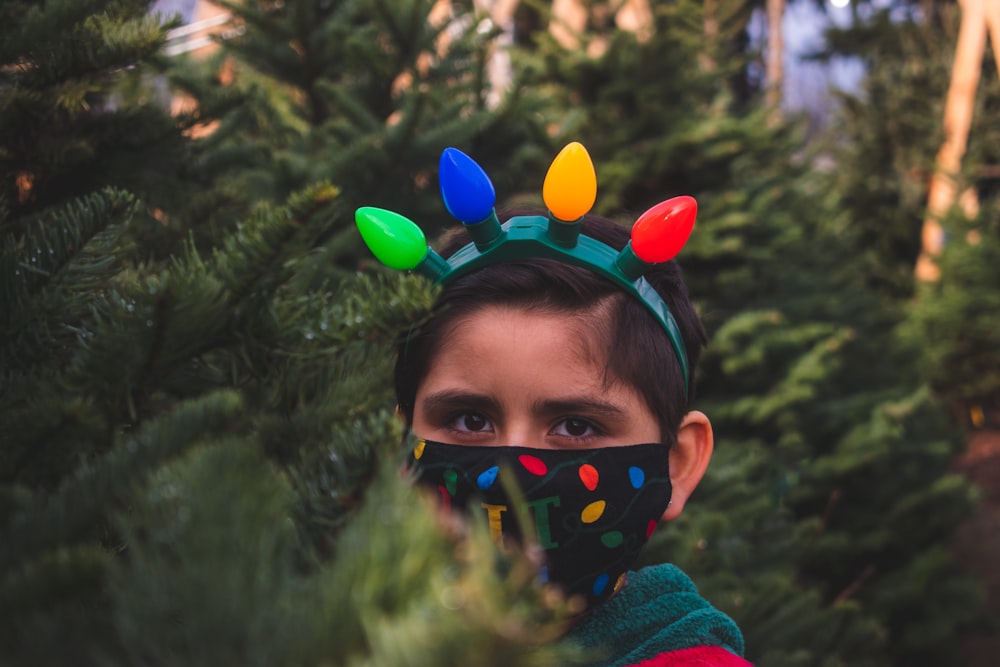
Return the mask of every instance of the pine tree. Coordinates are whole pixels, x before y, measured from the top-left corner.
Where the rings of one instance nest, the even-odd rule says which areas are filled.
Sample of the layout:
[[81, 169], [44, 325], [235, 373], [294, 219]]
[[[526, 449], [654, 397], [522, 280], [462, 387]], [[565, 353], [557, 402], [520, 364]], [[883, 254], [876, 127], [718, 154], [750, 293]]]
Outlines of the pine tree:
[[[781, 255], [776, 304], [786, 336], [790, 325], [810, 323], [819, 335], [779, 385], [769, 379], [745, 399], [738, 432], [749, 433], [769, 423], [770, 438], [789, 443], [779, 449], [787, 469], [776, 481], [781, 500], [796, 523], [793, 548], [796, 580], [815, 589], [830, 611], [861, 615], [883, 647], [879, 651], [896, 665], [958, 663], [958, 640], [979, 616], [980, 594], [974, 582], [959, 572], [948, 551], [955, 526], [971, 511], [972, 497], [967, 483], [945, 471], [961, 446], [959, 434], [915, 368], [923, 350], [895, 333], [906, 317], [923, 208], [912, 177], [927, 160], [920, 154], [920, 103], [926, 103], [937, 59], [914, 56], [914, 49], [936, 39], [909, 25], [900, 25], [897, 40], [878, 40], [879, 52], [897, 45], [896, 59], [880, 58], [865, 87], [882, 102], [847, 107], [856, 116], [845, 126], [855, 136], [838, 144], [846, 148], [823, 157], [836, 166], [802, 190], [811, 195], [811, 208], [801, 206], [787, 224], [806, 228], [805, 244]], [[742, 352], [737, 340], [727, 350], [749, 361], [749, 369], [726, 356], [721, 361], [742, 376], [749, 370], [769, 371], [784, 366], [776, 352], [789, 359], [791, 336], [773, 349], [744, 332], [740, 340], [753, 346]]]
[[[350, 213], [358, 203], [387, 205], [432, 227], [443, 211], [434, 189], [434, 163], [443, 145], [459, 145], [484, 163], [507, 203], [536, 196], [551, 149], [578, 138], [589, 146], [598, 169], [601, 212], [627, 217], [672, 194], [694, 194], [701, 203], [700, 223], [681, 261], [713, 338], [702, 368], [698, 403], [714, 420], [719, 444], [710, 474], [680, 521], [658, 533], [647, 557], [679, 563], [745, 629], [751, 658], [759, 665], [955, 663], [954, 641], [977, 608], [969, 580], [956, 575], [946, 548], [952, 528], [972, 504], [966, 484], [944, 472], [958, 444], [947, 414], [922, 385], [920, 358], [931, 377], [960, 352], [943, 344], [975, 303], [989, 303], [991, 213], [972, 223], [982, 242], [952, 245], [941, 260], [963, 266], [932, 296], [916, 330], [940, 342], [936, 358], [896, 331], [906, 315], [901, 223], [882, 208], [843, 204], [873, 168], [847, 151], [832, 174], [817, 171], [793, 124], [772, 124], [747, 95], [744, 62], [720, 56], [739, 46], [747, 12], [743, 3], [718, 3], [719, 42], [705, 40], [704, 12], [697, 2], [660, 3], [651, 40], [609, 31], [603, 56], [569, 52], [541, 40], [520, 54], [514, 96], [495, 111], [485, 107], [481, 40], [467, 22], [444, 56], [436, 49], [444, 28], [428, 23], [429, 3], [331, 2], [233, 3], [246, 31], [221, 52], [238, 72], [235, 86], [193, 69], [171, 73], [200, 103], [189, 115], [173, 118], [144, 99], [164, 32], [141, 1], [3, 3], [0, 126], [3, 193], [0, 199], [0, 565], [0, 662], [7, 664], [571, 664], [573, 654], [555, 642], [563, 611], [533, 588], [530, 567], [496, 555], [481, 525], [448, 534], [399, 475], [401, 428], [391, 413], [389, 366], [397, 333], [425, 315], [433, 294], [415, 278], [348, 272], [359, 264]], [[223, 113], [215, 133], [193, 142], [183, 130]], [[903, 178], [892, 178], [872, 198], [899, 201]], [[873, 136], [881, 119], [865, 114], [849, 137]], [[981, 286], [980, 298], [955, 301], [950, 289]], [[992, 338], [985, 331], [972, 352], [987, 361]]]
[[[491, 92], [485, 62], [497, 33], [484, 18], [458, 4], [446, 18], [433, 16], [433, 0], [409, 0], [405, 2], [292, 0], [280, 3], [221, 3], [230, 10], [242, 33], [222, 42], [219, 57], [229, 63], [233, 87], [244, 100], [242, 108], [228, 117], [210, 140], [220, 160], [244, 161], [234, 184], [252, 201], [279, 201], [315, 181], [335, 182], [341, 193], [335, 206], [341, 215], [365, 204], [400, 210], [434, 233], [448, 223], [436, 194], [435, 168], [442, 148], [453, 145], [473, 153], [502, 181], [505, 174], [517, 174], [517, 147], [542, 131], [527, 112], [539, 103], [514, 89], [495, 110], [487, 104]], [[354, 229], [330, 229], [330, 235], [339, 239], [340, 262], [359, 252]]]
[[[78, 327], [91, 313], [97, 288], [123, 269], [122, 261], [139, 259], [132, 244], [139, 229], [151, 229], [156, 223], [124, 188], [143, 195], [152, 207], [175, 185], [152, 174], [146, 163], [131, 165], [139, 153], [169, 168], [169, 160], [184, 155], [182, 127], [158, 106], [150, 104], [119, 109], [112, 104], [124, 68], [155, 53], [164, 40], [161, 26], [146, 14], [147, 2], [60, 3], [45, 7], [31, 2], [7, 2], [2, 5], [3, 59], [0, 111], [0, 213], [3, 217], [4, 324], [2, 362], [7, 407], [47, 402], [57, 375], [72, 359], [63, 347], [79, 337]], [[75, 464], [74, 457], [55, 452], [54, 471], [44, 462], [51, 456], [27, 438], [25, 451], [4, 446], [4, 453], [13, 463], [4, 476], [44, 488], [67, 472], [62, 466]], [[91, 419], [68, 404], [56, 411], [72, 419], [66, 426]], [[53, 413], [51, 421], [28, 419], [26, 423], [40, 434], [61, 420]], [[56, 442], [66, 437], [57, 430], [51, 434]], [[15, 432], [4, 428], [4, 436], [10, 438]]]
[[844, 195], [844, 210], [859, 219], [875, 217], [882, 223], [877, 227], [854, 226], [864, 255], [866, 281], [872, 289], [887, 290], [892, 297], [905, 298], [913, 293], [914, 265], [920, 252], [920, 226], [927, 204], [927, 187], [934, 169], [933, 159], [942, 141], [942, 106], [948, 81], [957, 24], [953, 7], [940, 7], [938, 3], [928, 3], [935, 11], [923, 21], [895, 19], [891, 9], [875, 11], [868, 21], [828, 32], [829, 54], [858, 58], [865, 65], [866, 75], [858, 95], [841, 95], [842, 130], [831, 134], [838, 162], [843, 165], [836, 187]]
[[[148, 77], [147, 64], [163, 40], [163, 25], [146, 15], [146, 2], [4, 3], [2, 84], [3, 198], [0, 213], [0, 527], [0, 664], [252, 664], [565, 664], [567, 654], [538, 645], [559, 630], [560, 609], [534, 593], [531, 568], [496, 554], [484, 526], [472, 525], [467, 534], [448, 534], [399, 473], [401, 429], [392, 412], [388, 369], [397, 333], [425, 314], [433, 294], [415, 278], [374, 275], [349, 276], [323, 259], [330, 227], [350, 223], [329, 216], [339, 190], [324, 182], [311, 184], [278, 203], [260, 203], [243, 220], [198, 230], [183, 205], [154, 218], [158, 192], [197, 193], [184, 170], [147, 179], [142, 138], [153, 136], [187, 159], [200, 153], [183, 135], [187, 118], [173, 119], [161, 109], [133, 107], [140, 95], [109, 102], [134, 72]], [[163, 133], [98, 133], [138, 115], [156, 122]], [[22, 111], [63, 123], [57, 134]], [[119, 157], [127, 137], [132, 161]], [[88, 90], [86, 106], [73, 92]], [[14, 38], [21, 27], [33, 40]]]
[[[954, 177], [961, 198], [942, 221], [945, 237], [939, 279], [918, 285], [906, 332], [921, 349], [921, 366], [924, 377], [961, 423], [965, 424], [971, 411], [983, 415], [972, 420], [971, 426], [985, 426], [985, 413], [994, 411], [1000, 402], [1000, 371], [996, 359], [998, 321], [996, 255], [1000, 232], [996, 218], [998, 195], [996, 165], [1000, 157], [997, 150], [998, 132], [995, 121], [1000, 92], [995, 54], [988, 49], [983, 55], [980, 83], [975, 92], [975, 106], [962, 171]], [[958, 16], [947, 14], [948, 21], [943, 27], [954, 33]], [[950, 55], [947, 49], [939, 58]]]
[[976, 219], [969, 221], [960, 213], [950, 217], [949, 238], [940, 260], [942, 278], [923, 286], [907, 331], [923, 349], [922, 369], [929, 382], [957, 417], [964, 419], [969, 410], [976, 407], [993, 410], [1000, 400], [1000, 370], [996, 358], [998, 323], [997, 264], [1000, 239], [995, 212], [995, 197], [983, 203], [988, 205]]
[[[658, 200], [677, 194], [694, 194], [700, 203], [699, 223], [680, 261], [712, 336], [699, 379], [698, 406], [714, 420], [718, 445], [709, 474], [680, 521], [663, 529], [648, 558], [674, 561], [692, 574], [709, 598], [735, 616], [747, 636], [749, 657], [760, 665], [841, 664], [935, 664], [957, 661], [956, 640], [976, 617], [978, 596], [974, 582], [959, 574], [946, 549], [956, 523], [971, 510], [972, 496], [965, 482], [944, 472], [960, 446], [957, 433], [915, 372], [920, 350], [894, 334], [903, 319], [916, 247], [899, 249], [900, 212], [888, 206], [867, 207], [849, 194], [871, 180], [872, 164], [851, 157], [885, 146], [868, 140], [862, 122], [850, 126], [857, 135], [844, 152], [820, 154], [803, 147], [796, 125], [769, 122], [765, 111], [742, 105], [730, 85], [746, 62], [720, 61], [716, 56], [745, 26], [736, 21], [713, 42], [704, 38], [701, 5], [681, 2], [657, 7], [657, 28], [648, 43], [614, 32], [600, 57], [577, 52], [557, 59], [543, 42], [533, 67], [561, 83], [566, 100], [580, 101], [560, 128], [575, 137], [591, 137], [604, 210], [627, 219]], [[883, 179], [879, 196], [893, 202], [909, 195], [898, 180]], [[889, 86], [892, 68], [870, 85]], [[872, 113], [868, 132], [884, 131], [877, 123]], [[919, 222], [923, 210], [910, 208], [910, 219]], [[740, 16], [735, 6], [719, 15]]]
[[[3, 24], [2, 125], [0, 164], [3, 180], [2, 201], [4, 210], [22, 219], [42, 209], [95, 191], [111, 182], [141, 193], [155, 204], [166, 194], [150, 167], [173, 168], [180, 156], [179, 129], [174, 120], [153, 103], [116, 110], [111, 93], [122, 77], [109, 75], [114, 69], [154, 53], [163, 42], [160, 26], [145, 15], [145, 2], [120, 2], [122, 19], [99, 12], [105, 2], [62, 3], [45, 9], [33, 2], [5, 2], [0, 9]], [[133, 164], [137, 150], [149, 156], [149, 163]], [[51, 48], [56, 39], [64, 40], [65, 51]], [[78, 49], [80, 57], [67, 55]]]
[[[914, 267], [924, 217], [936, 214], [928, 209], [933, 159], [944, 140], [942, 122], [959, 29], [960, 8], [948, 3], [925, 3], [919, 12], [877, 14], [871, 22], [837, 36], [834, 45], [840, 50], [849, 47], [880, 66], [873, 70], [863, 95], [880, 100], [880, 104], [852, 103], [854, 132], [869, 134], [884, 127], [882, 141], [867, 144], [878, 147], [863, 158], [869, 174], [881, 175], [863, 180], [860, 170], [842, 170], [842, 182], [853, 183], [851, 201], [856, 212], [878, 207], [892, 223], [885, 236], [893, 245], [872, 243], [872, 284], [879, 289], [890, 283], [904, 299], [900, 343], [910, 348], [914, 366], [933, 393], [931, 403], [949, 413], [963, 440], [969, 436], [968, 426], [983, 428], [995, 399], [995, 327], [996, 313], [990, 254], [998, 232], [994, 223], [995, 179], [990, 167], [996, 160], [995, 102], [998, 88], [995, 61], [989, 49], [983, 55], [983, 64], [962, 172], [953, 175], [959, 199], [941, 222], [945, 227], [945, 251], [939, 262], [952, 273], [929, 283], [914, 283]], [[915, 653], [920, 651], [927, 632], [916, 640]], [[911, 589], [908, 594], [916, 598], [920, 593]]]

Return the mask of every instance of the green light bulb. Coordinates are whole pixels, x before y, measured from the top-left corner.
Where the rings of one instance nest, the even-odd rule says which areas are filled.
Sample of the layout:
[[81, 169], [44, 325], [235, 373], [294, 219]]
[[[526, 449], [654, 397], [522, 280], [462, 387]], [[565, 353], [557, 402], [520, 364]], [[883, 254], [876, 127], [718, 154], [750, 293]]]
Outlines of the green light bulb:
[[398, 270], [413, 270], [427, 257], [428, 247], [424, 233], [416, 224], [404, 216], [388, 210], [374, 207], [363, 207], [356, 210], [355, 218], [357, 227], [366, 244], [379, 261], [390, 268]]

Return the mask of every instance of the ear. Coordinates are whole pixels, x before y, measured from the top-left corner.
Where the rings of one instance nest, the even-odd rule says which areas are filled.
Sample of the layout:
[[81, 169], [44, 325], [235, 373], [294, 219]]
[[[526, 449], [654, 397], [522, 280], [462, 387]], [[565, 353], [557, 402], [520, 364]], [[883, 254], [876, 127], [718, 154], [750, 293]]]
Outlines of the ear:
[[714, 437], [710, 421], [705, 414], [699, 411], [690, 411], [683, 419], [678, 432], [677, 444], [669, 453], [669, 461], [672, 492], [670, 504], [662, 516], [662, 520], [667, 521], [675, 519], [680, 515], [688, 499], [701, 480], [708, 466], [714, 446]]

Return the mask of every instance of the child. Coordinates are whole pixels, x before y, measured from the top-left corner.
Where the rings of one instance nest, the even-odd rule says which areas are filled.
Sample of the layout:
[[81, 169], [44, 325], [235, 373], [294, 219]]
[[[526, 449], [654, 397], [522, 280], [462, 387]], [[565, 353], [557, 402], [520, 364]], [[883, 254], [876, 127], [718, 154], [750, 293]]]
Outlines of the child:
[[[442, 157], [440, 176], [447, 209], [465, 224], [465, 234], [451, 236], [440, 255], [422, 247], [424, 236], [391, 212], [359, 209], [358, 227], [378, 258], [395, 268], [416, 269], [444, 285], [431, 318], [401, 344], [395, 378], [399, 411], [419, 440], [412, 457], [418, 483], [435, 489], [446, 506], [484, 511], [495, 537], [522, 539], [500, 470], [511, 471], [530, 515], [535, 544], [545, 552], [541, 577], [587, 608], [568, 636], [605, 665], [745, 665], [742, 637], [732, 621], [699, 597], [688, 577], [669, 564], [628, 572], [658, 521], [676, 519], [707, 468], [714, 442], [706, 415], [689, 409], [693, 371], [706, 338], [675, 263], [665, 261], [683, 245], [694, 221], [695, 205], [690, 198], [676, 198], [647, 211], [630, 234], [609, 220], [586, 214], [596, 195], [596, 179], [588, 156], [580, 144], [569, 144], [551, 166], [543, 193], [550, 215], [514, 213], [502, 228], [493, 210], [495, 196], [486, 175], [465, 155], [449, 148]], [[415, 249], [405, 257], [388, 252], [409, 234]]]

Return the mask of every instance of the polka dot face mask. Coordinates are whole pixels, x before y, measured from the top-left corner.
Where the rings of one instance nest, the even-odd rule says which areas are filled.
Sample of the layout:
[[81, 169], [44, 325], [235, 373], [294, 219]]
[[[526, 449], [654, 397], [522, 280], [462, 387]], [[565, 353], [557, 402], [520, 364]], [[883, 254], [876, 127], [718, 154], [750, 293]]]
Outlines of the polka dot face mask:
[[419, 440], [409, 460], [419, 485], [435, 489], [445, 508], [484, 514], [492, 534], [502, 546], [504, 539], [520, 540], [520, 531], [515, 518], [515, 510], [500, 480], [500, 469], [508, 469], [519, 486], [534, 527], [536, 543], [544, 551], [545, 563], [539, 575], [542, 581], [557, 585], [567, 597], [583, 595], [589, 606], [609, 598], [623, 583], [626, 571], [632, 566], [670, 501], [671, 491], [668, 467], [668, 445], [656, 443], [588, 449], [543, 449], [509, 446], [463, 446]]

